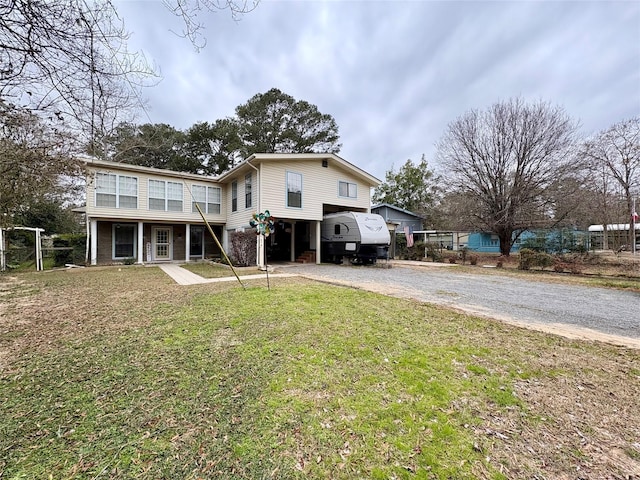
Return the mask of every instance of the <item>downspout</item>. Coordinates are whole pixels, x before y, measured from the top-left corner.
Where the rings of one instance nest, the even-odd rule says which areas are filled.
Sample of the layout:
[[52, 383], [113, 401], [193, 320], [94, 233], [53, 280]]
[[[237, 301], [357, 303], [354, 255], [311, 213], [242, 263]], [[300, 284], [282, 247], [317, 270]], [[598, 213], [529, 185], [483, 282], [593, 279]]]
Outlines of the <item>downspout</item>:
[[257, 212], [261, 211], [261, 202], [260, 181], [260, 171], [258, 168], [251, 164], [249, 160], [248, 159], [247, 164], [248, 165], [256, 171], [257, 196]]
[[90, 262], [90, 233], [91, 235], [90, 228], [90, 219], [85, 209], [85, 222], [86, 234], [85, 259], [85, 263], [87, 266]]
[[[256, 251], [257, 261], [257, 265], [260, 269], [264, 267], [266, 270], [266, 265], [263, 264], [265, 260], [264, 250], [266, 247], [264, 243], [264, 235], [257, 235], [257, 242]], [[256, 171], [256, 183], [257, 187], [256, 192], [257, 199], [256, 203], [257, 207], [257, 213], [261, 212], [261, 197], [260, 170], [255, 166], [250, 163], [250, 160], [247, 160], [247, 164]]]

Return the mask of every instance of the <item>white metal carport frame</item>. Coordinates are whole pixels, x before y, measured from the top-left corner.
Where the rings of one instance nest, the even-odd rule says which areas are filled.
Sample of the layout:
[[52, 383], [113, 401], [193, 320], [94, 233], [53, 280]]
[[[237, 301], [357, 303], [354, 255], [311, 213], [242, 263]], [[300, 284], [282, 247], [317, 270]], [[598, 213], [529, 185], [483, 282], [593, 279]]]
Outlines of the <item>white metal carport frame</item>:
[[0, 271], [6, 271], [6, 252], [7, 250], [5, 245], [6, 241], [6, 232], [12, 230], [20, 230], [33, 231], [35, 234], [35, 247], [36, 271], [42, 271], [43, 269], [42, 247], [41, 234], [45, 230], [41, 228], [28, 227], [14, 226], [16, 227], [0, 228]]

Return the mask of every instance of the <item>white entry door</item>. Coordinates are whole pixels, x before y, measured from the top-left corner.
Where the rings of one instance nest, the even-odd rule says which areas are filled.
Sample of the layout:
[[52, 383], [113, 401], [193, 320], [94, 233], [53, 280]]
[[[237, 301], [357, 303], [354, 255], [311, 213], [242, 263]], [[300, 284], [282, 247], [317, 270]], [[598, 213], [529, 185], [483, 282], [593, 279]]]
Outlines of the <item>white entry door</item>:
[[155, 261], [167, 260], [171, 260], [171, 239], [172, 229], [169, 227], [154, 227], [153, 240], [154, 245], [153, 248]]

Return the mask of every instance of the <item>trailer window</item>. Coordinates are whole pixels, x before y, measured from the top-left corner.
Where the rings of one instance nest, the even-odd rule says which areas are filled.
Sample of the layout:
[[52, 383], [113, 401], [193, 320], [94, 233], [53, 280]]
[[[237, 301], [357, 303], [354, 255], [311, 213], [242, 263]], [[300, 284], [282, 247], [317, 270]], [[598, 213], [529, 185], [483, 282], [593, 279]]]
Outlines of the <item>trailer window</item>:
[[334, 227], [334, 234], [339, 235], [340, 233], [340, 225], [338, 224], [337, 223]]

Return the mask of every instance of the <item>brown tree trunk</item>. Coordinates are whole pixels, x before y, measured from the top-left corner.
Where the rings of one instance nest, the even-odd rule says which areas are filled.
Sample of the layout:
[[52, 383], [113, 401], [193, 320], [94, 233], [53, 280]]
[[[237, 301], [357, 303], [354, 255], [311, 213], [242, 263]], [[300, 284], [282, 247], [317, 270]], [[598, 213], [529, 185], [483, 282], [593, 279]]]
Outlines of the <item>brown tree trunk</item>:
[[499, 242], [500, 250], [501, 255], [509, 257], [511, 248], [512, 245], [511, 240], [513, 232], [511, 231], [504, 231], [498, 233]]

